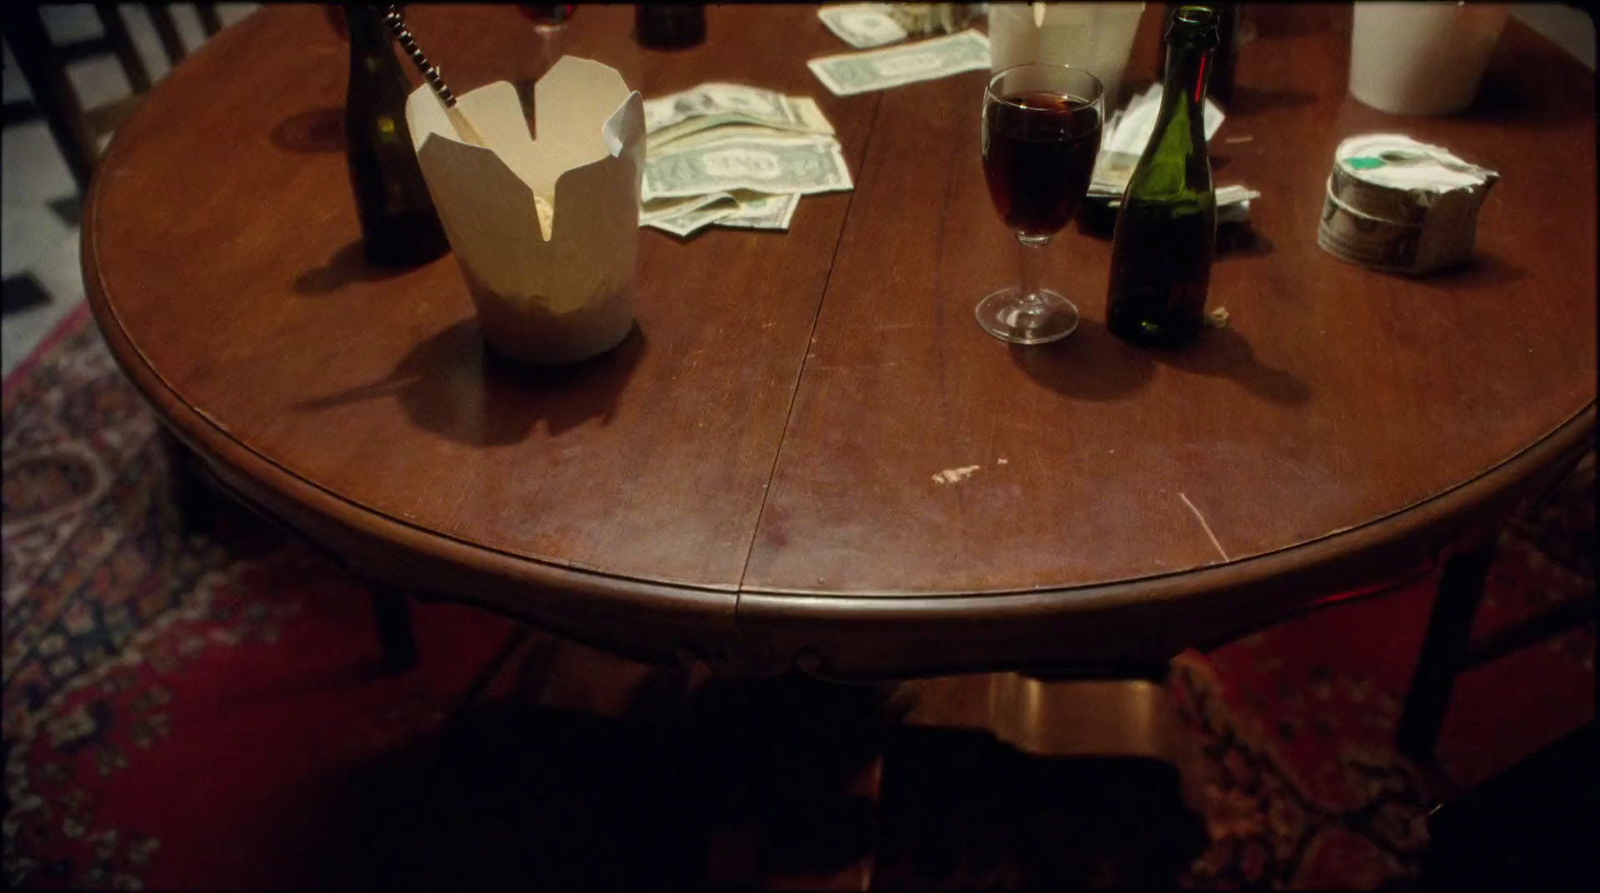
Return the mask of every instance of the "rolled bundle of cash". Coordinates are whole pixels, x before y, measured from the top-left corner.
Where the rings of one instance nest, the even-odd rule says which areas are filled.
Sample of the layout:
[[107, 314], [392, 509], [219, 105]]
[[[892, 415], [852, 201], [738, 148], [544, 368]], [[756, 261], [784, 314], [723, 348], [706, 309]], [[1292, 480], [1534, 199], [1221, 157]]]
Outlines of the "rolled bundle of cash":
[[1400, 134], [1366, 134], [1345, 139], [1337, 148], [1318, 229], [1318, 245], [1339, 258], [1379, 269], [1416, 275], [1444, 269], [1472, 258], [1478, 210], [1499, 176], [1497, 172], [1467, 163], [1442, 147], [1426, 144]]
[[891, 3], [888, 14], [911, 36], [955, 33], [965, 28], [980, 15], [981, 4], [963, 3]]
[[958, 33], [983, 15], [985, 4], [958, 4], [855, 3], [825, 5], [819, 9], [818, 16], [827, 28], [850, 45], [859, 49], [873, 48], [903, 40], [910, 36], [923, 36]]
[[[1116, 112], [1102, 126], [1101, 148], [1095, 162], [1087, 197], [1112, 208], [1119, 206], [1131, 175], [1153, 134], [1161, 103], [1162, 85], [1158, 83], [1131, 99], [1125, 108]], [[1250, 200], [1261, 195], [1258, 191], [1237, 185], [1215, 189], [1219, 223], [1248, 221]], [[1226, 118], [1220, 108], [1207, 97], [1203, 111], [1204, 135], [1209, 142]]]
[[802, 195], [854, 188], [833, 127], [813, 99], [745, 85], [710, 83], [644, 102], [647, 149], [641, 196], [640, 223], [684, 238], [708, 226], [786, 231]]

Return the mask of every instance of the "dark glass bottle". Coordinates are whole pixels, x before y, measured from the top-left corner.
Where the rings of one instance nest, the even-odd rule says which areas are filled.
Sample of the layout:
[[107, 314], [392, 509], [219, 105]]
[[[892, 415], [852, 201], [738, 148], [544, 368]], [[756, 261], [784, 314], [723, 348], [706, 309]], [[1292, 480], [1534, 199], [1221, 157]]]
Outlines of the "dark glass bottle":
[[575, 4], [522, 4], [521, 9], [524, 15], [535, 22], [537, 27], [544, 28], [558, 28], [564, 25], [573, 15], [575, 11]]
[[[1239, 3], [1229, 2], [1204, 4], [1215, 12], [1218, 37], [1218, 45], [1213, 55], [1207, 94], [1225, 109], [1231, 104], [1241, 33], [1241, 8]], [[1166, 7], [1166, 23], [1170, 24], [1172, 14], [1186, 4], [1168, 3]], [[1164, 67], [1166, 55], [1166, 44], [1163, 36], [1160, 58]], [[1164, 77], [1164, 69], [1155, 73], [1157, 78]]]
[[654, 49], [676, 49], [694, 46], [704, 41], [706, 32], [706, 21], [703, 7], [696, 4], [657, 4], [648, 3], [636, 5], [635, 37], [641, 46]]
[[367, 259], [374, 264], [399, 267], [416, 266], [435, 259], [449, 251], [449, 245], [430, 197], [417, 160], [405, 116], [405, 103], [411, 88], [391, 44], [391, 34], [383, 18], [383, 8], [356, 3], [343, 4], [350, 40], [350, 68], [346, 102], [345, 129], [349, 174], [357, 206]]
[[1140, 345], [1173, 346], [1192, 339], [1202, 330], [1216, 226], [1216, 210], [1202, 117], [1202, 110], [1210, 58], [1217, 41], [1214, 13], [1206, 7], [1181, 7], [1172, 17], [1167, 32], [1168, 58], [1160, 110], [1152, 137], [1131, 176], [1115, 225], [1107, 311], [1107, 327], [1120, 338]]
[[1213, 8], [1217, 17], [1218, 45], [1214, 53], [1212, 69], [1207, 90], [1209, 95], [1225, 108], [1231, 104], [1232, 100], [1241, 33], [1241, 6], [1237, 3], [1218, 3]]

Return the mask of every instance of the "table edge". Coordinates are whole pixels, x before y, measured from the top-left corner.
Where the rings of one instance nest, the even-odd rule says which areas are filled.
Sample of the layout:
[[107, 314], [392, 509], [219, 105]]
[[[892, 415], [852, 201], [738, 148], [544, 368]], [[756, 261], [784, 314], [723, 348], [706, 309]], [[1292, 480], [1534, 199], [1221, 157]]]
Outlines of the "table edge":
[[705, 596], [782, 598], [801, 613], [831, 614], [829, 607], [849, 605], [852, 614], [870, 605], [901, 615], [919, 605], [953, 607], [957, 602], [979, 600], [990, 610], [1007, 611], [1045, 599], [1066, 597], [1085, 606], [1120, 603], [1135, 598], [1180, 596], [1209, 589], [1244, 585], [1310, 562], [1319, 563], [1413, 534], [1491, 501], [1592, 440], [1596, 426], [1596, 403], [1593, 399], [1543, 437], [1502, 462], [1449, 489], [1378, 519], [1270, 552], [1193, 569], [1111, 582], [1059, 588], [917, 595], [894, 591], [842, 592], [668, 583], [555, 564], [466, 542], [412, 525], [325, 489], [251, 449], [188, 403], [160, 376], [128, 334], [110, 301], [98, 265], [98, 184], [96, 180], [85, 208], [81, 252], [86, 294], [91, 311], [119, 365], [177, 436], [206, 460], [244, 473], [251, 482], [293, 500], [296, 489], [303, 507], [336, 520], [390, 528], [395, 543], [421, 548], [424, 540], [435, 542], [443, 557], [473, 557], [522, 569], [512, 575], [540, 585], [613, 592], [631, 603], [645, 596], [702, 602]]
[[[682, 584], [632, 578], [574, 566], [564, 566], [467, 542], [414, 525], [351, 500], [297, 474], [241, 442], [202, 411], [186, 402], [155, 368], [124, 327], [100, 272], [98, 214], [101, 181], [96, 177], [83, 210], [80, 253], [87, 305], [118, 366], [152, 407], [161, 423], [208, 465], [208, 470], [235, 496], [314, 540], [333, 539], [321, 543], [364, 576], [418, 592], [484, 602], [582, 638], [595, 638], [573, 620], [585, 613], [617, 614], [637, 621], [641, 615], [658, 618], [665, 630], [710, 629], [710, 636], [651, 636], [647, 639], [669, 645], [642, 648], [655, 656], [671, 656], [675, 647], [721, 647], [732, 635], [732, 617], [737, 594], [736, 585]], [[403, 550], [431, 565], [442, 563], [473, 572], [458, 584], [432, 567], [391, 568], [373, 549], [375, 544]], [[601, 599], [601, 604], [582, 611], [573, 604], [574, 597]], [[638, 654], [642, 649], [601, 636], [606, 642]], [[114, 144], [101, 165], [106, 170], [117, 148]]]

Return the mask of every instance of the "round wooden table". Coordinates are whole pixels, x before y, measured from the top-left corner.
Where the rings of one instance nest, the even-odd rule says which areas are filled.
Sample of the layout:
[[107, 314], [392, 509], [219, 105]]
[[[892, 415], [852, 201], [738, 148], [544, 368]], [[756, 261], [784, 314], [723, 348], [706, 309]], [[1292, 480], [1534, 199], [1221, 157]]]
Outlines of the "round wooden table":
[[[89, 197], [82, 239], [86, 286], [97, 319], [125, 371], [222, 484], [381, 582], [470, 600], [638, 657], [697, 655], [728, 671], [766, 674], [791, 666], [861, 676], [1148, 661], [1239, 634], [1329, 595], [1423, 566], [1462, 533], [1491, 523], [1593, 440], [1596, 383], [1594, 86], [1591, 75], [1516, 21], [1508, 25], [1474, 110], [1447, 118], [1402, 118], [1371, 110], [1346, 95], [1349, 6], [1256, 8], [1257, 38], [1242, 48], [1233, 107], [1212, 144], [1216, 182], [1258, 188], [1249, 237], [1218, 255], [1210, 292], [1232, 321], [1187, 350], [1153, 353], [1121, 344], [1103, 326], [1109, 239], [1073, 225], [1052, 247], [1046, 279], [1076, 300], [1085, 318], [1071, 339], [1043, 348], [1013, 348], [984, 334], [972, 320], [976, 300], [1014, 275], [1013, 244], [987, 197], [977, 154], [983, 72], [851, 97], [832, 97], [803, 63], [846, 48], [805, 7], [710, 7], [706, 44], [678, 53], [638, 49], [629, 7], [583, 7], [560, 33], [545, 38], [512, 7], [413, 7], [413, 30], [459, 93], [496, 79], [527, 81], [565, 52], [605, 61], [648, 97], [719, 79], [814, 96], [837, 128], [857, 189], [803, 200], [788, 233], [709, 229], [688, 242], [642, 229], [636, 332], [611, 354], [573, 369], [527, 372], [488, 356], [454, 259], [395, 275], [365, 267], [337, 128], [348, 54], [316, 7], [269, 7], [219, 35], [158, 86], [116, 136]], [[1345, 136], [1402, 131], [1502, 173], [1481, 213], [1475, 265], [1413, 280], [1344, 263], [1318, 249], [1314, 236], [1333, 149]], [[1146, 14], [1129, 77], [1154, 71], [1155, 16]]]

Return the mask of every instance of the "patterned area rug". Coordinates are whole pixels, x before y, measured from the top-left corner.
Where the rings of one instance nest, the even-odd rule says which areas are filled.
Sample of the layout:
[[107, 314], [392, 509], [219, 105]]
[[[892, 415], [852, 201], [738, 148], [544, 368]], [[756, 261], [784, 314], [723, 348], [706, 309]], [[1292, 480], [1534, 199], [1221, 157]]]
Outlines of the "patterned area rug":
[[[110, 360], [96, 329], [81, 314], [4, 384], [4, 869], [7, 886], [35, 888], [689, 888], [775, 884], [774, 878], [819, 877], [869, 854], [874, 889], [1380, 888], [1416, 878], [1432, 793], [1390, 742], [1433, 596], [1434, 579], [1274, 627], [1206, 655], [1187, 653], [1177, 661], [1170, 689], [1196, 745], [1196, 813], [1185, 810], [1169, 767], [1137, 761], [1035, 760], [977, 734], [897, 727], [875, 689], [837, 696], [806, 680], [738, 684], [624, 662], [466, 607], [425, 603], [413, 609], [423, 663], [401, 676], [380, 673], [367, 588], [324, 558], [243, 512], [222, 507], [208, 531], [186, 535], [168, 498], [155, 418]], [[1580, 628], [1461, 676], [1440, 743], [1441, 764], [1458, 784], [1474, 785], [1593, 716], [1594, 632]], [[1479, 626], [1486, 629], [1595, 590], [1593, 461], [1505, 533]], [[876, 798], [860, 792], [862, 773], [882, 772]]]

